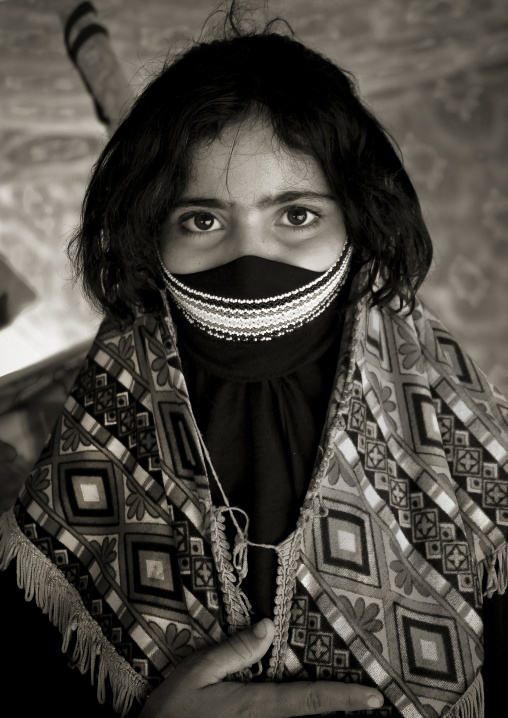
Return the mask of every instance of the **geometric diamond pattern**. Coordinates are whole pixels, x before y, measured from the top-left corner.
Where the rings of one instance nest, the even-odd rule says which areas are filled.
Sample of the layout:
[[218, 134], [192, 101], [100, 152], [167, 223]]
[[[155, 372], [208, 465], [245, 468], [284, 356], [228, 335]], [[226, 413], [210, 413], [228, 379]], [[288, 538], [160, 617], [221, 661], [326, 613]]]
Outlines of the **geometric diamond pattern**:
[[[291, 603], [288, 641], [291, 649], [298, 657], [302, 667], [299, 672], [292, 672], [292, 679], [331, 680], [349, 683], [353, 682], [358, 683], [371, 684], [370, 680], [361, 667], [358, 661], [351, 652], [345, 643], [330, 626], [317, 607], [313, 599], [305, 590], [302, 585], [297, 582], [296, 590]], [[316, 629], [315, 616], [319, 616], [319, 630]], [[386, 706], [387, 716], [392, 715], [390, 709]]]
[[363, 432], [365, 427], [365, 408], [363, 404], [359, 402], [353, 400], [351, 404], [351, 409], [350, 413], [348, 417], [348, 427], [350, 430]]
[[390, 504], [399, 509], [405, 509], [409, 508], [409, 485], [407, 480], [390, 478]]
[[204, 469], [188, 415], [187, 407], [183, 402], [179, 404], [166, 402], [160, 402], [159, 407], [166, 438], [172, 461], [172, 468], [178, 477], [187, 478], [204, 474]]
[[404, 385], [406, 405], [410, 417], [409, 422], [415, 447], [419, 453], [434, 453], [441, 450], [442, 443], [440, 433], [439, 426], [435, 412], [435, 408], [432, 399], [426, 391], [425, 394], [420, 386], [407, 383]]
[[215, 565], [210, 555], [208, 546], [200, 539], [190, 537], [188, 521], [175, 520], [173, 524], [179, 574], [183, 582], [211, 613], [217, 617], [221, 616], [219, 601], [217, 574]]
[[94, 526], [99, 522], [105, 526], [109, 525], [113, 526], [118, 523], [118, 504], [117, 489], [118, 477], [111, 463], [104, 461], [88, 461], [85, 467], [81, 461], [76, 460], [69, 462], [60, 462], [58, 480], [59, 493], [65, 515], [70, 526]]
[[454, 454], [454, 465], [455, 473], [460, 475], [475, 476], [480, 476], [482, 473], [481, 458], [481, 453], [479, 449], [466, 448], [456, 447]]
[[328, 509], [327, 518], [314, 521], [314, 534], [317, 547], [317, 557], [319, 569], [326, 573], [352, 579], [368, 585], [379, 586], [379, 573], [376, 565], [374, 543], [370, 516], [355, 505], [341, 504], [341, 510], [335, 509], [332, 499], [326, 498], [325, 503]]
[[435, 336], [440, 346], [443, 350], [454, 372], [461, 383], [473, 391], [482, 391], [482, 384], [477, 369], [471, 360], [463, 351], [460, 346], [447, 332], [436, 330]]
[[398, 628], [399, 646], [401, 663], [405, 680], [410, 684], [432, 688], [439, 687], [446, 691], [461, 694], [465, 687], [465, 679], [462, 656], [455, 622], [453, 618], [423, 613], [394, 604], [395, 618]]
[[137, 534], [125, 534], [129, 595], [133, 603], [145, 603], [149, 605], [163, 606], [182, 601], [182, 593], [180, 584], [176, 552], [171, 542], [166, 535], [151, 534], [147, 536], [141, 536]]
[[[474, 592], [473, 568], [464, 536], [457, 534], [457, 528], [424, 491], [416, 491], [417, 486], [406, 477], [400, 467], [381, 446], [380, 433], [371, 420], [370, 408], [363, 403], [365, 409], [364, 420], [365, 428], [363, 434], [358, 430], [354, 433], [360, 458], [365, 454], [364, 469], [378, 492], [393, 509], [400, 528], [406, 532], [406, 537], [415, 547], [421, 543], [424, 557], [459, 590], [475, 596], [475, 604], [478, 598]], [[411, 417], [412, 440], [420, 453], [426, 454], [445, 449], [451, 462], [457, 454], [457, 447], [461, 452], [461, 459], [474, 457], [476, 463], [467, 467], [477, 471], [478, 464], [483, 467], [483, 459], [479, 456], [477, 447], [470, 445], [470, 433], [465, 431], [456, 417], [445, 414], [445, 403], [438, 397], [423, 393], [418, 385], [407, 383], [405, 387], [405, 394], [409, 401], [408, 407]], [[445, 424], [448, 429], [448, 444], [438, 445], [439, 427]], [[375, 465], [383, 465], [384, 461], [390, 469], [390, 476], [374, 469]], [[359, 408], [362, 404], [362, 395], [357, 391], [355, 398]], [[500, 492], [496, 492], [491, 500], [505, 500]], [[491, 464], [487, 462], [489, 478], [494, 474]], [[468, 482], [485, 479], [466, 476]], [[432, 412], [437, 410], [441, 412], [436, 419]], [[505, 518], [496, 516], [499, 524]], [[465, 453], [473, 450], [471, 456]], [[355, 382], [355, 386], [360, 386], [360, 382]], [[506, 484], [501, 480], [503, 489]], [[508, 505], [506, 518], [508, 522]]]
[[448, 573], [456, 573], [469, 572], [470, 568], [469, 563], [469, 550], [468, 545], [464, 542], [454, 542], [452, 543], [444, 544], [444, 570]]
[[484, 505], [490, 507], [508, 507], [508, 487], [506, 482], [498, 481], [484, 481]]
[[315, 632], [309, 632], [309, 636], [306, 644], [305, 661], [316, 665], [332, 665], [333, 655], [332, 651], [333, 643], [333, 633]]
[[420, 541], [426, 541], [439, 538], [439, 531], [437, 510], [431, 509], [413, 513], [413, 539], [415, 542]]

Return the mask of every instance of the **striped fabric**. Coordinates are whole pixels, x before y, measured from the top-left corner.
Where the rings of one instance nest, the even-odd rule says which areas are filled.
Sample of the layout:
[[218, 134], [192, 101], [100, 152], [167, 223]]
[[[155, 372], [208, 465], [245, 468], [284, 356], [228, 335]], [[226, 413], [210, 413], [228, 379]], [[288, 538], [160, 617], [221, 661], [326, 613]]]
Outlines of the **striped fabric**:
[[351, 264], [352, 248], [347, 241], [338, 259], [329, 269], [320, 276], [299, 289], [265, 299], [252, 299], [224, 298], [202, 292], [190, 287], [170, 273], [162, 264], [165, 282], [171, 296], [188, 321], [214, 337], [232, 341], [267, 341], [275, 337], [284, 335], [311, 321], [324, 312], [338, 294], [345, 281]]

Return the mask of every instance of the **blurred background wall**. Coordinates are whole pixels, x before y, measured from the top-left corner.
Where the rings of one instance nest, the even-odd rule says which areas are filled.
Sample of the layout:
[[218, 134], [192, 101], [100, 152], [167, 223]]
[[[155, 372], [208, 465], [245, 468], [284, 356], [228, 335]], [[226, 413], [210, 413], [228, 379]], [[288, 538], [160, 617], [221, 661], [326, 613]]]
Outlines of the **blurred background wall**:
[[[301, 39], [356, 74], [363, 97], [397, 140], [420, 197], [435, 246], [435, 265], [421, 293], [494, 383], [508, 393], [508, 194], [507, 171], [508, 137], [508, 2], [502, 0], [288, 0], [269, 3], [270, 13], [285, 16]], [[88, 173], [107, 136], [98, 119], [78, 73], [66, 56], [56, 0], [0, 0], [0, 479], [7, 502], [34, 461], [98, 324], [70, 279], [64, 245], [77, 220]], [[134, 97], [168, 56], [187, 45], [217, 4], [214, 0], [95, 0], [99, 16], [109, 30], [114, 51]]]

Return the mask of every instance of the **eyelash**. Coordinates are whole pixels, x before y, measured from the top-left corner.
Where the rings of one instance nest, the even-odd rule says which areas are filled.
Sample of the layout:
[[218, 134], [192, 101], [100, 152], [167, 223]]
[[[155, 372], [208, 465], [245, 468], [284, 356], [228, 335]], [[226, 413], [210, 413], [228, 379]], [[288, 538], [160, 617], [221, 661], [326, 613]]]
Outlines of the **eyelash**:
[[[294, 225], [286, 224], [281, 226], [299, 232], [303, 232], [314, 226], [320, 221], [322, 214], [319, 212], [300, 205], [295, 205], [284, 208], [282, 215], [285, 215], [293, 210], [302, 210], [314, 216], [314, 220], [305, 225]], [[192, 219], [198, 215], [203, 214], [208, 215], [218, 221], [220, 221], [212, 214], [214, 213], [201, 210], [186, 214], [178, 219], [178, 223], [182, 232], [189, 235], [204, 234], [210, 233], [218, 230], [205, 230], [201, 231], [197, 230], [191, 230], [184, 226], [184, 223]]]
[[309, 223], [305, 225], [282, 225], [285, 227], [289, 227], [295, 231], [305, 231], [315, 226], [320, 220], [323, 215], [319, 212], [300, 205], [294, 205], [283, 210], [283, 215], [285, 215], [293, 210], [303, 210], [311, 215], [315, 218]]

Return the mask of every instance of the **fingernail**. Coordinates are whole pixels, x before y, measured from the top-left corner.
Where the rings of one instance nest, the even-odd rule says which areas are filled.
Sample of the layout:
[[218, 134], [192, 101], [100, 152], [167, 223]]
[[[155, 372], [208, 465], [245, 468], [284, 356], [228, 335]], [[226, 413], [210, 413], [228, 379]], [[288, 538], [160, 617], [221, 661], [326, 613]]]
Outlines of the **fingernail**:
[[267, 634], [266, 622], [263, 618], [263, 620], [259, 622], [253, 626], [253, 631], [254, 635], [258, 638], [264, 638]]
[[369, 697], [367, 701], [367, 705], [372, 708], [378, 708], [382, 706], [384, 701], [383, 700], [383, 699], [380, 695], [376, 694], [369, 696]]

